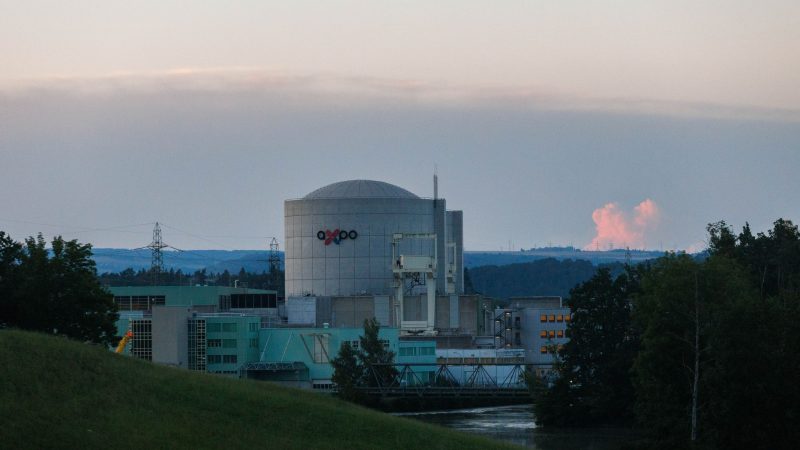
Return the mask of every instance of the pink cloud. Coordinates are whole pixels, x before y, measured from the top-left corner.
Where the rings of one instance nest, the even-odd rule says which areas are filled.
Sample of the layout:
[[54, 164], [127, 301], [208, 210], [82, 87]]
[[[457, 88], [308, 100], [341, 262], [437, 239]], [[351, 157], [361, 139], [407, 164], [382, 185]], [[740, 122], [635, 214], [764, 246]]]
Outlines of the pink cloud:
[[604, 249], [609, 247], [618, 248], [644, 248], [646, 244], [645, 239], [645, 234], [656, 227], [659, 220], [660, 212], [655, 202], [650, 199], [645, 199], [633, 209], [632, 215], [622, 211], [617, 203], [608, 203], [602, 207], [595, 210], [592, 214], [592, 218], [595, 224], [596, 234], [592, 241], [583, 248], [587, 250]]

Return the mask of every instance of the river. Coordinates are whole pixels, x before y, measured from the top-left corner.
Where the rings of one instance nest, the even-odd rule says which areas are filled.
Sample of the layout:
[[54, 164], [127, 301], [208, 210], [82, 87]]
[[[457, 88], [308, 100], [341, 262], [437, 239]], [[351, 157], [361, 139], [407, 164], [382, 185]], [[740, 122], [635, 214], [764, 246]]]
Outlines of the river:
[[444, 411], [409, 413], [396, 413], [395, 415], [406, 417], [462, 431], [476, 434], [539, 450], [605, 450], [616, 449], [631, 436], [630, 431], [617, 429], [549, 429], [539, 428], [535, 424], [531, 405], [513, 405], [515, 406], [491, 407]]

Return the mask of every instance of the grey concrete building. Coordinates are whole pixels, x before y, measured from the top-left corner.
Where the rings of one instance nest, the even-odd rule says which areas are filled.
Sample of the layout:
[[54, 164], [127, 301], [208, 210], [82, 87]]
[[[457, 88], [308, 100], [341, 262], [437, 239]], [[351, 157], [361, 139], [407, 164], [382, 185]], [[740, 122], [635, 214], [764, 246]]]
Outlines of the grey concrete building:
[[441, 294], [459, 294], [463, 292], [463, 214], [459, 211], [446, 211], [446, 200], [422, 198], [400, 187], [379, 181], [352, 180], [332, 184], [318, 189], [299, 199], [285, 201], [285, 276], [287, 297], [308, 295], [319, 296], [393, 295], [392, 244], [394, 234], [436, 234], [436, 249], [432, 240], [406, 239], [399, 243], [398, 252], [403, 254], [436, 256], [436, 293]]

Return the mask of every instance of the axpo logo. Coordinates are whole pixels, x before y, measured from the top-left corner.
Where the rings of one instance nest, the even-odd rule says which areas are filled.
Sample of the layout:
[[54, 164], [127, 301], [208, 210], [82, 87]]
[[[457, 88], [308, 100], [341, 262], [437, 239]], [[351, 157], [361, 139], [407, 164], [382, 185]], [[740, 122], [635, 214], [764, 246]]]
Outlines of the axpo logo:
[[354, 240], [358, 237], [358, 233], [354, 230], [349, 231], [336, 229], [332, 231], [328, 229], [318, 231], [317, 235], [318, 239], [323, 241], [326, 246], [332, 243], [339, 245], [341, 241], [348, 239]]

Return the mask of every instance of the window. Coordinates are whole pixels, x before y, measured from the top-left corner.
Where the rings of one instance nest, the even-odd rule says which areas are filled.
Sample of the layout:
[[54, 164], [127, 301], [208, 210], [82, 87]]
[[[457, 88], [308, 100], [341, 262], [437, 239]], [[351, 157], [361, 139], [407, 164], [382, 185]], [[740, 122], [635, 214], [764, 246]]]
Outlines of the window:
[[568, 314], [564, 316], [564, 320], [567, 322], [570, 322], [571, 320], [571, 316], [572, 315]]
[[230, 309], [252, 309], [275, 308], [277, 307], [277, 298], [276, 294], [230, 294]]
[[563, 338], [564, 336], [564, 331], [562, 330], [558, 330], [557, 333], [557, 337], [559, 338]]
[[546, 338], [547, 336], [547, 331], [545, 330], [541, 330], [540, 333], [540, 337], [542, 338]]
[[207, 347], [211, 348], [214, 347], [220, 347], [222, 346], [222, 342], [221, 339], [208, 339], [207, 343]]
[[540, 353], [542, 354], [546, 354], [547, 352], [547, 347], [545, 346], [541, 346], [540, 349]]
[[521, 345], [521, 339], [520, 332], [516, 332], [515, 335], [515, 345]]
[[564, 318], [563, 314], [558, 314], [557, 318], [557, 322], [563, 322]]
[[553, 314], [549, 315], [549, 322], [555, 322], [555, 316], [556, 315]]
[[251, 338], [249, 342], [250, 349], [251, 348], [258, 348], [258, 338]]
[[435, 347], [423, 347], [421, 348], [420, 349], [420, 355], [425, 356], [430, 356], [435, 355]]
[[540, 317], [540, 321], [543, 322], [547, 322], [547, 316], [546, 314], [542, 314]]
[[223, 363], [228, 364], [232, 364], [237, 363], [237, 355], [222, 355], [223, 359]]
[[134, 357], [150, 361], [152, 360], [152, 323], [150, 319], [132, 319], [129, 323], [130, 328], [133, 333], [133, 337], [131, 340], [130, 354]]
[[218, 364], [222, 363], [222, 355], [207, 355], [207, 363], [210, 364]]
[[225, 332], [237, 332], [237, 323], [222, 323], [222, 331]]
[[416, 356], [416, 350], [418, 350], [414, 347], [401, 347], [399, 350], [399, 356]]
[[384, 349], [389, 349], [390, 347], [390, 342], [387, 340], [380, 340], [380, 341], [383, 345]]
[[555, 338], [555, 332], [554, 330], [550, 330], [549, 333], [549, 338]]
[[237, 347], [237, 343], [236, 339], [223, 339], [222, 342], [222, 347], [225, 348], [235, 348]]
[[220, 323], [207, 323], [207, 332], [220, 332], [221, 328]]
[[355, 340], [353, 341], [349, 341], [349, 343], [352, 349], [354, 350], [358, 350], [360, 345], [360, 341], [359, 340]]
[[255, 323], [249, 323], [249, 331], [252, 332], [257, 332], [259, 328], [259, 323]]

